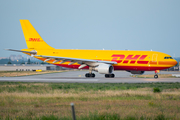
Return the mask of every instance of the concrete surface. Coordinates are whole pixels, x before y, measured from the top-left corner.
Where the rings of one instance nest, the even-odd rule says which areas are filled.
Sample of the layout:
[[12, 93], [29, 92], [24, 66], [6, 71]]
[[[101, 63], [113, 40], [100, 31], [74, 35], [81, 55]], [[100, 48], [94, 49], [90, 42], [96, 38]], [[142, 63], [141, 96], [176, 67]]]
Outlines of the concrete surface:
[[[156, 79], [152, 78], [133, 78], [129, 76], [132, 75], [128, 72], [124, 71], [116, 71], [114, 72], [116, 77], [114, 78], [105, 78], [103, 74], [100, 74], [95, 72], [96, 76], [95, 78], [87, 78], [83, 76], [89, 71], [70, 71], [68, 72], [57, 73], [38, 75], [27, 76], [17, 77], [0, 77], [0, 81], [4, 81], [9, 82], [11, 81], [16, 82], [59, 82], [82, 83], [144, 83], [161, 82], [180, 82], [180, 78], [160, 78]], [[161, 71], [161, 74], [179, 74], [180, 72], [173, 72]], [[145, 72], [145, 74], [154, 74], [154, 72]]]

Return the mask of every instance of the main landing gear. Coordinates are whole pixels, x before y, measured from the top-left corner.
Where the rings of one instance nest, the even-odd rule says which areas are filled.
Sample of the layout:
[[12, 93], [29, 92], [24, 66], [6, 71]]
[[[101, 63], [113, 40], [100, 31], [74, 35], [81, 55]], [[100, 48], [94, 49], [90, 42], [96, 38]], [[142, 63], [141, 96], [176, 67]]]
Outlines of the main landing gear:
[[108, 78], [114, 78], [116, 76], [113, 74], [105, 74], [105, 77]]
[[[87, 78], [94, 78], [95, 76], [94, 72], [93, 74], [92, 72], [92, 68], [89, 68], [89, 73], [86, 73], [85, 76]], [[105, 74], [105, 77], [108, 78], [114, 78], [115, 76], [113, 73], [111, 74]]]
[[86, 72], [85, 77], [89, 77], [94, 78], [95, 76], [95, 74], [93, 73], [87, 73]]
[[[95, 76], [95, 74], [93, 73], [87, 73], [86, 72], [85, 77], [90, 78], [94, 78]], [[105, 77], [108, 78], [114, 78], [116, 76], [113, 74], [105, 74]]]

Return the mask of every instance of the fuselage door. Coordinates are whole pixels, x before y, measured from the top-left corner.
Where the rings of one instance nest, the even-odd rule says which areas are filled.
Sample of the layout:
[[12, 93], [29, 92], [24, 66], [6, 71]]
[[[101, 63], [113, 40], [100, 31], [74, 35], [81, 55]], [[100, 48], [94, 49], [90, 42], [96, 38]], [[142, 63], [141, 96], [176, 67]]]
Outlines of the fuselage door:
[[157, 60], [158, 54], [153, 54], [152, 58], [152, 62], [157, 62]]

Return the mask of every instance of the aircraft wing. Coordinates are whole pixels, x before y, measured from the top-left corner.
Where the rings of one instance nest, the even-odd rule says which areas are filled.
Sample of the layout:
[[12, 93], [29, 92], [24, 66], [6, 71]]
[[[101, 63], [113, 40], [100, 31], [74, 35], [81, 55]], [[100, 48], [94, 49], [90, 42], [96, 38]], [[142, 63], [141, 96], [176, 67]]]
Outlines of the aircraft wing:
[[96, 66], [100, 64], [98, 63], [113, 64], [117, 64], [117, 62], [107, 61], [94, 60], [86, 59], [73, 58], [63, 57], [50, 56], [38, 55], [33, 56], [36, 57], [41, 57], [47, 59], [43, 61], [46, 62], [50, 60], [54, 60], [53, 63], [55, 63], [59, 61], [62, 61], [58, 64], [61, 64], [65, 62], [69, 61], [71, 62], [67, 65], [71, 65], [75, 63], [81, 64], [82, 65], [78, 68], [80, 69], [88, 65], [89, 66]]

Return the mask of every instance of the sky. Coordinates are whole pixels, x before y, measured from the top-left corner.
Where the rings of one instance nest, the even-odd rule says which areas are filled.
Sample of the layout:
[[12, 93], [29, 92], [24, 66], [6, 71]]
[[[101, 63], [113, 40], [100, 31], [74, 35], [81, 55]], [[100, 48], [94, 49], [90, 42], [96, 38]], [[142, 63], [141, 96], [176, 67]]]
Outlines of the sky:
[[13, 54], [21, 54], [4, 50], [5, 49], [18, 49], [18, 50], [27, 48], [24, 37], [19, 20], [22, 19], [28, 19], [44, 40], [51, 46], [58, 49], [89, 49], [122, 50], [128, 49], [129, 50], [151, 50], [166, 53], [174, 57], [180, 57], [180, 12], [180, 0], [0, 0], [0, 57], [7, 57]]

